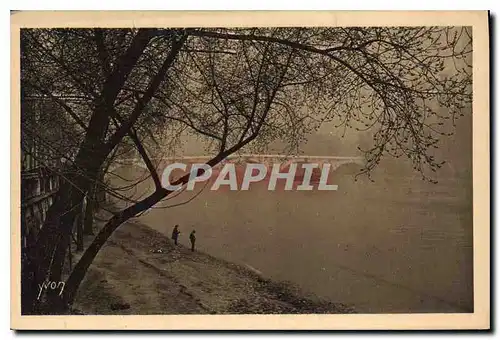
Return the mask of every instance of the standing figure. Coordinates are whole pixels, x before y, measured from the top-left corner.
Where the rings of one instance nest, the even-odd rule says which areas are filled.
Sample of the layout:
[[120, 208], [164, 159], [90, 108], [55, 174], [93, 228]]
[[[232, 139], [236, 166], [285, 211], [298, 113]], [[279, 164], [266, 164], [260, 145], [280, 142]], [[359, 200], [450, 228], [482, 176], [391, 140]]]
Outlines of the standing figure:
[[190, 235], [189, 238], [190, 238], [191, 246], [191, 251], [194, 252], [196, 238], [195, 234], [195, 230], [193, 230]]
[[180, 233], [180, 231], [178, 229], [178, 225], [175, 225], [173, 230], [172, 233], [172, 238], [174, 241], [175, 245], [179, 244], [178, 243], [178, 237]]

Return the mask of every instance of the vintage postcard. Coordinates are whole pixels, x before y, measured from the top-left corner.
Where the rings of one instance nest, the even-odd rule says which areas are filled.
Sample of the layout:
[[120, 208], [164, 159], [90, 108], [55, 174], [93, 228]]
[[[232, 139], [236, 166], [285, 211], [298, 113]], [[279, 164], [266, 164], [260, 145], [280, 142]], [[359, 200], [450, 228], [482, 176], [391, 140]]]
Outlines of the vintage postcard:
[[11, 327], [17, 329], [291, 330], [484, 329], [490, 328], [489, 95], [489, 16], [487, 11], [451, 12], [22, 12], [11, 13], [12, 144]]

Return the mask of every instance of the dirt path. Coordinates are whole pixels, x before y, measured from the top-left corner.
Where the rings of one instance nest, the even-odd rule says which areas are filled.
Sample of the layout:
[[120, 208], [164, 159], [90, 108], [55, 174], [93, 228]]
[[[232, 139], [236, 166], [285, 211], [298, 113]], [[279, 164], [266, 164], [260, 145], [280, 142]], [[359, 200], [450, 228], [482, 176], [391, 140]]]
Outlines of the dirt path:
[[313, 296], [306, 296], [296, 288], [288, 284], [274, 282], [261, 277], [250, 269], [229, 263], [200, 252], [192, 252], [182, 245], [176, 246], [164, 235], [144, 225], [132, 221], [125, 224], [116, 231], [100, 252], [91, 266], [80, 288], [73, 306], [75, 310], [84, 314], [225, 314], [258, 313], [345, 313], [354, 311], [343, 304], [321, 301]]

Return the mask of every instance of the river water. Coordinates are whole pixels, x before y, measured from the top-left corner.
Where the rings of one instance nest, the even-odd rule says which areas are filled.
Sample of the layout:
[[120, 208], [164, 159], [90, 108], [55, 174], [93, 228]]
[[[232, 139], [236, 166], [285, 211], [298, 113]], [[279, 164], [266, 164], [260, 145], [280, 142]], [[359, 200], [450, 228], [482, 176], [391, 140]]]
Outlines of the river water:
[[[443, 312], [471, 312], [473, 307], [472, 266], [472, 203], [470, 181], [453, 175], [443, 177], [438, 184], [424, 183], [419, 177], [385, 174], [373, 183], [365, 179], [354, 182], [354, 171], [347, 166], [334, 173], [333, 182], [339, 186], [337, 191], [268, 191], [264, 183], [253, 185], [249, 191], [216, 191], [204, 190], [189, 203], [168, 209], [153, 209], [139, 218], [142, 222], [169, 236], [175, 223], [180, 225], [180, 243], [188, 245], [188, 234], [196, 228], [198, 249], [215, 256], [256, 269], [267, 277], [296, 284], [306, 291], [331, 300], [353, 305], [358, 312], [367, 313]], [[181, 203], [193, 196], [193, 192], [158, 204], [163, 206]]]

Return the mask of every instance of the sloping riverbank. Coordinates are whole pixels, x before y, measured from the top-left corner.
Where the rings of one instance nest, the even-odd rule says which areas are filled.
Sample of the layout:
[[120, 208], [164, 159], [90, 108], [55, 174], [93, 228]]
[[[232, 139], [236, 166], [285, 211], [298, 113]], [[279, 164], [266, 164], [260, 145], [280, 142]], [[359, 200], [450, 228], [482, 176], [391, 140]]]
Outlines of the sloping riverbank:
[[289, 284], [274, 282], [263, 277], [250, 269], [221, 260], [197, 251], [193, 252], [181, 245], [176, 246], [164, 235], [140, 223], [130, 221], [119, 227], [101, 250], [90, 268], [79, 290], [73, 306], [75, 312], [85, 314], [130, 314], [134, 315], [147, 314], [271, 314], [352, 313], [353, 309], [340, 303], [322, 301], [315, 297], [304, 293]]

